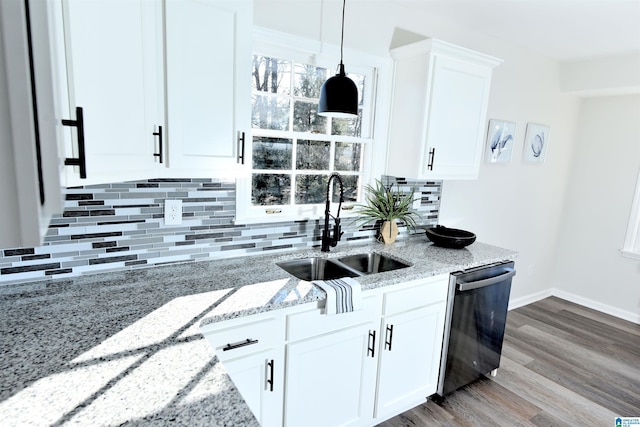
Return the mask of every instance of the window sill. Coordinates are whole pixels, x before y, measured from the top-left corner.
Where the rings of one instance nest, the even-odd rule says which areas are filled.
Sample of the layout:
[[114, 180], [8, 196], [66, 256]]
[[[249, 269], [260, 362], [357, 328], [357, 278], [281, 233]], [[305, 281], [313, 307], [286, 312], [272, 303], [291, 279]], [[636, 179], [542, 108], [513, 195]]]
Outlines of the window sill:
[[[284, 214], [276, 214], [256, 216], [240, 216], [235, 218], [233, 222], [238, 225], [249, 225], [265, 223], [272, 223], [302, 221], [324, 221], [324, 214], [320, 215], [289, 215], [282, 213]], [[341, 220], [354, 219], [358, 217], [358, 215], [352, 212], [342, 211], [340, 217]]]
[[622, 249], [621, 252], [622, 256], [628, 258], [639, 260], [640, 260], [640, 253], [624, 249]]

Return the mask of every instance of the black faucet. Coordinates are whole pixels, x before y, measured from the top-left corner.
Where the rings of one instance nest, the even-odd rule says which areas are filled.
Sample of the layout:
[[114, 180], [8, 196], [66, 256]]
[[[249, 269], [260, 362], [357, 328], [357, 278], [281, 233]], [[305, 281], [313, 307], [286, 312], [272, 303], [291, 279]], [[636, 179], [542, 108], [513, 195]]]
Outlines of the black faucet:
[[[322, 234], [322, 243], [321, 252], [329, 252], [330, 248], [336, 246], [342, 235], [339, 216], [342, 202], [343, 202], [344, 190], [343, 182], [339, 174], [334, 172], [329, 177], [327, 184], [327, 191], [324, 227]], [[338, 211], [335, 217], [330, 214], [330, 198], [331, 182], [334, 178], [338, 180], [340, 191], [340, 195]], [[332, 237], [329, 228], [329, 219], [330, 215], [334, 220], [333, 235]]]

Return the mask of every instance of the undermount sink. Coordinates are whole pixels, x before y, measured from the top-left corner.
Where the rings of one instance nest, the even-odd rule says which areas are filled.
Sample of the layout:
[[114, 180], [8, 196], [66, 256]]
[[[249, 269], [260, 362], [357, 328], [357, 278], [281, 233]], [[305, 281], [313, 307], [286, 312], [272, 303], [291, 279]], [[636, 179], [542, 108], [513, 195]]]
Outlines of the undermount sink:
[[353, 255], [340, 258], [339, 261], [352, 268], [365, 274], [374, 274], [409, 267], [409, 265], [407, 264], [392, 258], [378, 253], [373, 252], [371, 253], [366, 253]]
[[336, 279], [344, 277], [356, 277], [360, 275], [355, 271], [334, 261], [323, 258], [315, 257], [309, 258], [299, 259], [277, 263], [277, 265], [294, 276], [300, 279], [309, 281], [318, 280], [325, 280]]
[[362, 275], [380, 273], [408, 267], [410, 266], [405, 263], [381, 254], [372, 252], [347, 256], [337, 259], [327, 259], [319, 257], [313, 257], [280, 262], [276, 264], [287, 272], [300, 279], [309, 281], [318, 280], [325, 280], [336, 279], [344, 277], [357, 277]]

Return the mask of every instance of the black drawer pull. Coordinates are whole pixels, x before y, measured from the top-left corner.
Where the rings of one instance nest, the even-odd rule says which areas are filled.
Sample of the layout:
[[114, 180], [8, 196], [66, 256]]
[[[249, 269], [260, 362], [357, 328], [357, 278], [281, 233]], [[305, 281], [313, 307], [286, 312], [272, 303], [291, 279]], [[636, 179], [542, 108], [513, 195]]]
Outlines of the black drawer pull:
[[392, 325], [388, 325], [386, 329], [385, 348], [391, 351], [392, 347], [393, 330], [394, 326]]
[[274, 360], [272, 359], [269, 361], [267, 361], [266, 365], [267, 371], [266, 388], [268, 388], [270, 392], [273, 392], [274, 388]]
[[369, 334], [369, 336], [367, 354], [368, 356], [370, 352], [372, 359], [375, 355], [375, 340], [376, 332], [375, 330], [371, 331], [370, 329]]
[[223, 351], [233, 350], [234, 349], [250, 345], [257, 344], [259, 340], [255, 340], [247, 339], [246, 340], [235, 343], [228, 343], [223, 349]]
[[435, 148], [432, 148], [429, 152], [429, 157], [430, 159], [427, 166], [427, 169], [432, 171], [433, 170], [435, 155]]
[[238, 132], [238, 150], [237, 163], [239, 163], [243, 165], [245, 164], [245, 132]]
[[86, 162], [85, 147], [84, 128], [83, 111], [82, 107], [76, 107], [76, 120], [66, 119], [62, 119], [62, 125], [67, 126], [76, 127], [77, 131], [78, 147], [78, 158], [69, 157], [65, 158], [64, 164], [67, 166], [79, 166], [80, 178], [85, 180], [87, 176], [86, 169]]
[[153, 153], [153, 156], [159, 158], [159, 163], [162, 164], [163, 162], [163, 141], [162, 126], [158, 126], [158, 131], [153, 133], [154, 136], [158, 136], [158, 144], [159, 150], [158, 148], [158, 153]]

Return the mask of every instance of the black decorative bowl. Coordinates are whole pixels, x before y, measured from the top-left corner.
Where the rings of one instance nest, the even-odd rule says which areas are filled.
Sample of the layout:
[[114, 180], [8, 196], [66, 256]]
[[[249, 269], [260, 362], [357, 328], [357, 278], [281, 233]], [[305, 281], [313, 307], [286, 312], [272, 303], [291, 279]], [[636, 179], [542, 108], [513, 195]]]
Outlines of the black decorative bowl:
[[448, 228], [444, 226], [437, 225], [437, 227], [425, 229], [426, 234], [430, 241], [434, 242], [434, 245], [447, 248], [460, 249], [465, 247], [475, 242], [476, 236], [474, 233], [460, 229]]

